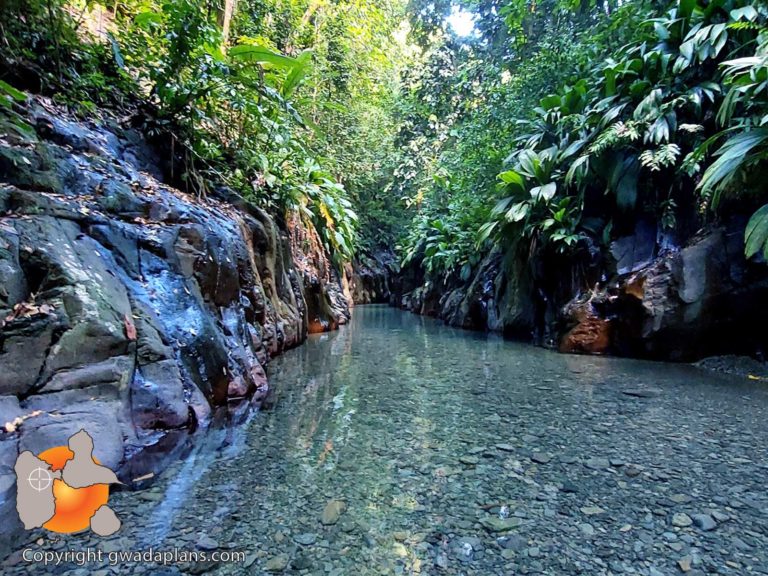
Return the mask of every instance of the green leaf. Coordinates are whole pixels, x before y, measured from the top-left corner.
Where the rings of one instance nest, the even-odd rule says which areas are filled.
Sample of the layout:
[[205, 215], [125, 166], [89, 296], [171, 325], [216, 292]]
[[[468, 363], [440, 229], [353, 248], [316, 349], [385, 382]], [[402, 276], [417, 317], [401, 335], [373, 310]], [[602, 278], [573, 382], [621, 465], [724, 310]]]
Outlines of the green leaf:
[[762, 250], [765, 258], [768, 259], [768, 203], [759, 209], [753, 214], [748, 223], [745, 232], [745, 256], [749, 259]]
[[714, 193], [712, 199], [712, 209], [717, 207], [721, 193], [730, 183], [753, 159], [754, 149], [765, 144], [768, 140], [768, 128], [761, 127], [750, 131], [737, 134], [728, 139], [715, 154], [718, 158], [707, 168], [698, 187], [705, 193]]
[[148, 11], [138, 13], [134, 18], [136, 25], [142, 28], [148, 28], [158, 24], [162, 23], [162, 16], [160, 13]]
[[110, 42], [115, 62], [120, 69], [125, 69], [125, 63], [118, 43], [114, 36], [110, 33], [107, 33], [107, 37]]
[[296, 59], [296, 65], [292, 67], [286, 79], [281, 88], [281, 92], [284, 98], [289, 98], [307, 75], [311, 69], [312, 55], [312, 50], [304, 50]]
[[512, 206], [506, 215], [506, 219], [511, 222], [520, 222], [528, 216], [530, 212], [530, 204], [527, 202], [521, 202]]
[[525, 179], [521, 174], [513, 170], [509, 170], [499, 174], [498, 178], [505, 184], [507, 189], [514, 192], [521, 193], [525, 191]]
[[493, 222], [488, 222], [482, 225], [478, 231], [477, 238], [476, 242], [478, 246], [488, 240], [496, 227], [499, 221], [491, 221]]
[[284, 68], [292, 68], [297, 65], [297, 60], [293, 58], [280, 54], [262, 46], [242, 44], [230, 48], [229, 55], [236, 60], [241, 61], [268, 64]]

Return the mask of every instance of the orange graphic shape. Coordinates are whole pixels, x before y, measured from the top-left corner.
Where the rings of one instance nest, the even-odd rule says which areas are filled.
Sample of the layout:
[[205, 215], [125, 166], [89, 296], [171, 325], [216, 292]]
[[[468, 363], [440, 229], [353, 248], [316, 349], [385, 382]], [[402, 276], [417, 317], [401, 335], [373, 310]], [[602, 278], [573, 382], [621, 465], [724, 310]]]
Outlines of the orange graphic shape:
[[[55, 500], [55, 515], [42, 526], [51, 531], [59, 533], [71, 533], [85, 530], [90, 527], [90, 520], [98, 508], [107, 503], [109, 494], [109, 486], [105, 484], [95, 484], [91, 486], [77, 489], [69, 487], [62, 480], [56, 479], [53, 483], [53, 493]], [[61, 470], [67, 461], [74, 457], [73, 453], [67, 446], [59, 446], [46, 450], [37, 456], [51, 466], [53, 471]], [[92, 459], [99, 465], [97, 458]]]

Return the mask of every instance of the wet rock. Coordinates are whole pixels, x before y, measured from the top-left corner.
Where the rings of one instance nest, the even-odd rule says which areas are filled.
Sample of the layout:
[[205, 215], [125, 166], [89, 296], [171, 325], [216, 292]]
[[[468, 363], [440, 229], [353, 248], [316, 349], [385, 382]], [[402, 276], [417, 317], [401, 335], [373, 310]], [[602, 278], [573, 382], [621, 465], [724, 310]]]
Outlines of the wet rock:
[[203, 535], [199, 537], [195, 545], [198, 549], [208, 551], [215, 550], [219, 548], [219, 543], [208, 535]]
[[540, 452], [534, 452], [530, 457], [533, 462], [540, 464], [546, 464], [551, 461], [553, 457], [551, 454]]
[[294, 541], [302, 545], [307, 546], [314, 544], [317, 540], [317, 535], [313, 533], [301, 533], [293, 537]]
[[611, 320], [603, 318], [594, 310], [596, 296], [592, 293], [583, 298], [570, 302], [563, 311], [565, 322], [572, 326], [561, 338], [559, 348], [560, 352], [569, 353], [605, 354], [611, 351], [612, 339], [612, 324]]
[[703, 531], [709, 531], [713, 530], [717, 527], [717, 523], [710, 515], [706, 514], [697, 514], [692, 517], [693, 523], [696, 527]]
[[584, 462], [584, 465], [588, 468], [594, 470], [599, 470], [606, 469], [610, 467], [610, 462], [607, 458], [599, 457], [591, 457]]
[[[349, 308], [340, 273], [332, 264], [314, 227], [298, 219], [275, 218], [224, 189], [201, 200], [166, 185], [156, 163], [164, 159], [163, 151], [153, 150], [138, 133], [110, 121], [82, 122], [44, 100], [31, 97], [25, 112], [41, 130], [34, 143], [12, 142], [0, 149], [0, 318], [3, 324], [0, 351], [0, 413], [20, 398], [23, 413], [40, 410], [46, 413], [23, 424], [17, 447], [37, 451], [66, 443], [69, 436], [83, 427], [95, 438], [96, 456], [126, 481], [161, 469], [197, 438], [187, 432], [208, 426], [213, 410], [237, 398], [256, 403], [265, 397], [268, 385], [264, 365], [272, 357], [302, 342], [311, 329], [329, 330], [349, 320]], [[17, 304], [30, 313], [8, 316]]]
[[484, 527], [491, 532], [505, 532], [517, 528], [522, 525], [522, 519], [515, 517], [503, 518], [491, 517], [489, 518], [484, 518], [480, 521]]
[[693, 524], [693, 520], [687, 514], [681, 513], [675, 513], [672, 518], [672, 525], [678, 527], [688, 527]]
[[337, 523], [342, 513], [346, 510], [346, 506], [345, 502], [338, 500], [331, 500], [326, 505], [321, 516], [321, 523], [324, 525], [333, 525]]
[[271, 557], [264, 565], [264, 570], [267, 572], [280, 572], [284, 571], [287, 567], [289, 563], [290, 559], [287, 554], [281, 554]]

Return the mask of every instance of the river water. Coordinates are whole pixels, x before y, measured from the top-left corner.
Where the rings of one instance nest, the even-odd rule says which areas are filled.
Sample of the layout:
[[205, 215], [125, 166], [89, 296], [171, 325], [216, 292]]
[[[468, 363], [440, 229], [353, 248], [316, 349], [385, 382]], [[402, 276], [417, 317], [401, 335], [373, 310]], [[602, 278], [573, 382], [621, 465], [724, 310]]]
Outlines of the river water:
[[[115, 493], [110, 500], [125, 526], [110, 540], [81, 535], [39, 544], [43, 549], [91, 546], [108, 552], [155, 550], [245, 553], [237, 562], [182, 562], [165, 565], [125, 562], [110, 568], [107, 560], [82, 567], [48, 567], [49, 572], [81, 574], [275, 573], [343, 576], [401, 574], [505, 575], [510, 574], [588, 575], [633, 574], [652, 576], [680, 574], [768, 574], [768, 457], [768, 384], [707, 372], [691, 366], [559, 354], [492, 336], [450, 329], [433, 320], [378, 306], [356, 308], [351, 324], [337, 332], [310, 337], [309, 342], [273, 361], [268, 372], [275, 392], [273, 406], [226, 436], [225, 447], [201, 450], [173, 466], [148, 491]], [[22, 562], [8, 573], [29, 569]]]

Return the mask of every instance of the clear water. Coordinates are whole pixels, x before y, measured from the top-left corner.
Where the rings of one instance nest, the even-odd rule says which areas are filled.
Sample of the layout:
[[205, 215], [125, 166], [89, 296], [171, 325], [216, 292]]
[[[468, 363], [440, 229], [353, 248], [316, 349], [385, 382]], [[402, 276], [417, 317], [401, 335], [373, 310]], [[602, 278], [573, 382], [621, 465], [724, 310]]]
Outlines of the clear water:
[[[175, 564], [163, 567], [127, 563], [103, 573], [185, 573], [262, 574], [287, 564], [283, 573], [322, 575], [445, 574], [676, 574], [679, 560], [688, 556], [695, 571], [729, 574], [768, 573], [768, 501], [763, 487], [768, 469], [768, 387], [764, 383], [713, 374], [688, 366], [559, 354], [489, 336], [446, 328], [437, 322], [384, 307], [357, 307], [351, 324], [337, 332], [311, 337], [305, 345], [274, 360], [269, 371], [277, 402], [232, 434], [225, 449], [204, 451], [172, 467], [150, 491], [118, 493], [110, 500], [124, 521], [124, 530], [108, 541], [80, 536], [66, 540], [113, 550], [212, 548], [246, 552], [245, 562]], [[695, 526], [675, 526], [675, 515], [715, 514], [717, 528], [706, 532]], [[321, 523], [322, 510], [334, 499], [347, 505], [334, 524]]]

